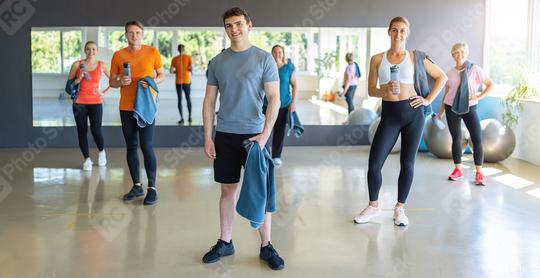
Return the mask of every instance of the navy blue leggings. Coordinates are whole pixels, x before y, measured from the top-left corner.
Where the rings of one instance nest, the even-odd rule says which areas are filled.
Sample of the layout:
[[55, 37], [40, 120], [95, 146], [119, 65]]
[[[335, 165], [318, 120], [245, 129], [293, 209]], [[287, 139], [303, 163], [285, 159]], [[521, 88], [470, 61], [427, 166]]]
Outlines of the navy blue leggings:
[[477, 112], [477, 106], [475, 105], [470, 107], [468, 113], [461, 115], [454, 113], [449, 105], [445, 105], [446, 116], [448, 125], [452, 138], [452, 156], [455, 164], [461, 164], [461, 160], [463, 152], [461, 144], [462, 140], [461, 123], [462, 118], [470, 134], [473, 146], [473, 150], [474, 162], [476, 166], [481, 166], [483, 163], [483, 157], [482, 134], [480, 122]]
[[425, 121], [424, 113], [422, 108], [411, 108], [409, 99], [395, 102], [383, 101], [382, 106], [381, 121], [376, 131], [370, 151], [368, 173], [368, 184], [370, 201], [377, 201], [382, 181], [382, 176], [381, 171], [385, 161], [390, 153], [397, 140], [401, 132], [401, 145], [400, 162], [401, 166], [398, 183], [398, 203], [405, 203], [407, 199], [413, 180], [415, 160], [422, 134]]
[[104, 149], [104, 141], [101, 129], [102, 125], [102, 117], [103, 111], [102, 104], [80, 104], [74, 103], [72, 107], [77, 129], [79, 146], [85, 159], [89, 157], [89, 147], [87, 138], [88, 124], [88, 118], [90, 121], [90, 126], [91, 132], [97, 147], [100, 152]]
[[155, 187], [157, 163], [155, 154], [153, 148], [153, 141], [155, 126], [155, 122], [143, 128], [139, 127], [133, 115], [133, 111], [120, 111], [122, 129], [127, 149], [127, 162], [133, 183], [140, 183], [138, 148], [139, 142], [140, 140], [140, 147], [142, 151], [144, 159], [144, 164], [148, 180], [148, 187]]
[[178, 100], [178, 108], [181, 119], [183, 119], [182, 96], [182, 90], [184, 91], [188, 110], [188, 117], [191, 118], [192, 105], [190, 97], [191, 85], [192, 84], [176, 84], [176, 88]]
[[357, 86], [358, 85], [350, 85], [345, 95], [346, 100], [348, 108], [348, 113], [350, 114], [353, 110], [354, 112], [354, 96]]

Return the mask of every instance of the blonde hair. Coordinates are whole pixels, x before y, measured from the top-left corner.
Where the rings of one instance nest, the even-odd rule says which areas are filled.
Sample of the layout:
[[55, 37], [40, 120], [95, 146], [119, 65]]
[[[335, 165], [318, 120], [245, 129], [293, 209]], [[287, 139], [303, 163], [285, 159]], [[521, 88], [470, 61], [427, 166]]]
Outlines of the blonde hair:
[[469, 48], [467, 44], [467, 43], [462, 42], [458, 42], [453, 45], [451, 49], [451, 53], [453, 53], [459, 48], [463, 48], [466, 53], [469, 53]]
[[347, 53], [346, 52], [345, 58], [348, 63], [349, 63], [353, 61], [353, 53], [351, 52]]
[[277, 44], [273, 46], [271, 50], [273, 52], [275, 48], [281, 48], [281, 49], [283, 53], [282, 61], [284, 65], [285, 63], [286, 65], [285, 51], [285, 47], [281, 45]]
[[390, 22], [389, 24], [388, 31], [390, 31], [392, 27], [393, 24], [399, 22], [404, 23], [407, 27], [407, 29], [410, 29], [410, 24], [408, 19], [402, 16], [397, 16], [399, 17], [394, 17]]

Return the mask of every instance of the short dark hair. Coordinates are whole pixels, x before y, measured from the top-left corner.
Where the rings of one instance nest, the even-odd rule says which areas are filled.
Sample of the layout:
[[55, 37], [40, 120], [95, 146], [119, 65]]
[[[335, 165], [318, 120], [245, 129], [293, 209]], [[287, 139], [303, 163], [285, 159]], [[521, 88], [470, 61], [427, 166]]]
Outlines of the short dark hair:
[[144, 25], [139, 21], [130, 21], [125, 24], [125, 32], [127, 32], [128, 27], [131, 26], [136, 26], [140, 28], [140, 29], [144, 31]]
[[229, 9], [222, 15], [223, 21], [224, 23], [226, 19], [235, 16], [244, 16], [246, 23], [250, 23], [251, 21], [251, 20], [246, 10], [243, 9], [239, 7], [234, 7]]
[[178, 52], [182, 52], [184, 50], [185, 46], [184, 44], [179, 44], [177, 48], [178, 50]]

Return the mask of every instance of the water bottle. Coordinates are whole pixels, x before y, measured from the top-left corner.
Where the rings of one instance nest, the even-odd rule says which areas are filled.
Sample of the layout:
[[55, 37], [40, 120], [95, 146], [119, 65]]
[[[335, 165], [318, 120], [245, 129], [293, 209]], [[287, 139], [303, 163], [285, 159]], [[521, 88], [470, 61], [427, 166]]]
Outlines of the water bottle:
[[129, 62], [124, 62], [123, 65], [123, 74], [125, 77], [129, 77], [129, 78], [131, 77], [130, 66]]
[[443, 121], [438, 118], [436, 114], [432, 114], [432, 119], [431, 119], [433, 123], [437, 128], [441, 130], [445, 129], [446, 126], [445, 125]]
[[82, 63], [80, 63], [80, 70], [83, 75], [83, 78], [88, 81], [91, 80], [91, 76], [90, 75], [87, 71], [86, 69], [86, 65]]
[[392, 94], [394, 95], [398, 95], [400, 94], [399, 81], [399, 67], [398, 65], [394, 65], [390, 67], [390, 79], [393, 81], [397, 81], [398, 83], [398, 87], [395, 89], [393, 89]]

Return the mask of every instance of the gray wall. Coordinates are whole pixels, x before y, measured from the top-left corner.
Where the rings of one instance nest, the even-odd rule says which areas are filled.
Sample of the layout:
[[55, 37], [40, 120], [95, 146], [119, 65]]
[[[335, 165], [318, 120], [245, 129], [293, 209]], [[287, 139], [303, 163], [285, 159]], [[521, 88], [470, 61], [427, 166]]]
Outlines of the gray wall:
[[[30, 27], [55, 26], [120, 26], [128, 20], [137, 19], [148, 25], [171, 26], [221, 26], [221, 12], [232, 6], [242, 6], [250, 12], [255, 26], [277, 27], [284, 26], [367, 27], [377, 27], [386, 26], [390, 18], [399, 15], [407, 16], [413, 25], [408, 47], [426, 50], [445, 70], [452, 65], [449, 47], [456, 41], [467, 41], [471, 48], [471, 59], [482, 65], [482, 51], [485, 23], [484, 0], [458, 0], [450, 2], [441, 0], [425, 1], [414, 0], [410, 1], [382, 0], [374, 1], [344, 0], [281, 0], [271, 1], [177, 0], [85, 1], [63, 0], [0, 0], [0, 51], [1, 59], [0, 76], [2, 107], [0, 111], [0, 147], [27, 147], [31, 144], [41, 146], [45, 139], [47, 147], [76, 147], [76, 134], [74, 128], [55, 128], [45, 129], [32, 127], [32, 99], [30, 45]], [[354, 138], [352, 142], [362, 144], [367, 143], [365, 131], [361, 138], [354, 135], [356, 130], [364, 130], [366, 128], [317, 126], [307, 126], [304, 138], [288, 142], [295, 145], [335, 145], [347, 138]], [[201, 128], [175, 127], [156, 127], [156, 146], [180, 146]], [[104, 130], [108, 146], [122, 146], [121, 129], [112, 127]], [[8, 26], [5, 19], [10, 15], [17, 21]], [[13, 8], [9, 15], [9, 8]]]

